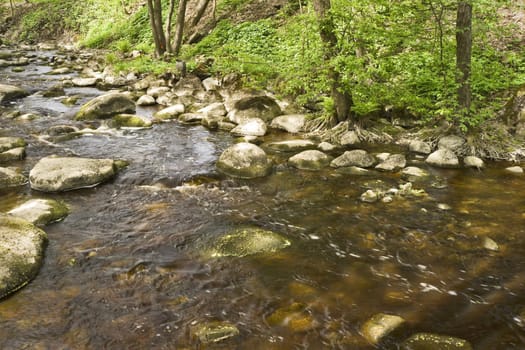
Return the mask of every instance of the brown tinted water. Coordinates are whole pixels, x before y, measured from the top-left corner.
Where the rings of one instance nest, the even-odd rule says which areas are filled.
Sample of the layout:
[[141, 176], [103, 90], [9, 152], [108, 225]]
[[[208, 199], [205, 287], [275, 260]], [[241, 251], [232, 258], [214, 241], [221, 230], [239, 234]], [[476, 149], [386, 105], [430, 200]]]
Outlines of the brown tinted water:
[[[12, 165], [21, 166], [26, 174], [43, 155], [59, 154], [126, 159], [132, 164], [111, 182], [94, 188], [57, 194], [38, 193], [26, 187], [0, 192], [0, 211], [6, 211], [30, 198], [54, 198], [67, 202], [72, 212], [64, 221], [45, 227], [49, 240], [45, 263], [36, 279], [18, 293], [0, 302], [0, 349], [374, 349], [360, 334], [361, 325], [378, 312], [402, 316], [408, 323], [376, 347], [395, 350], [402, 341], [415, 332], [429, 332], [459, 337], [470, 341], [476, 349], [525, 349], [525, 177], [505, 173], [503, 164], [491, 163], [485, 171], [426, 169], [432, 173], [430, 180], [414, 183], [415, 189], [424, 189], [428, 196], [395, 198], [392, 203], [362, 203], [358, 198], [367, 188], [390, 188], [406, 182], [396, 174], [350, 175], [331, 170], [305, 173], [279, 165], [269, 177], [255, 180], [234, 180], [217, 175], [214, 164], [221, 151], [233, 141], [227, 133], [211, 133], [199, 126], [183, 126], [176, 122], [160, 124], [149, 130], [123, 130], [82, 137], [52, 145], [40, 142], [38, 136], [51, 125], [70, 124], [70, 111], [63, 111], [56, 100], [31, 96], [19, 101], [15, 108], [38, 111], [45, 116], [31, 123], [0, 119], [3, 136], [22, 136], [29, 142], [27, 160]], [[229, 230], [248, 225], [272, 230], [286, 237], [293, 244], [280, 252], [236, 258], [211, 258], [205, 253], [215, 239]], [[203, 346], [192, 335], [192, 328], [207, 321], [227, 321], [239, 328], [239, 335], [219, 343]], [[26, 75], [20, 77], [6, 69], [0, 72], [1, 79], [28, 86], [53, 85], [55, 79]], [[498, 243], [499, 251], [483, 248], [486, 237]], [[101, 92], [86, 89], [85, 100]], [[410, 163], [421, 162], [411, 154]], [[286, 157], [273, 155], [278, 163]]]

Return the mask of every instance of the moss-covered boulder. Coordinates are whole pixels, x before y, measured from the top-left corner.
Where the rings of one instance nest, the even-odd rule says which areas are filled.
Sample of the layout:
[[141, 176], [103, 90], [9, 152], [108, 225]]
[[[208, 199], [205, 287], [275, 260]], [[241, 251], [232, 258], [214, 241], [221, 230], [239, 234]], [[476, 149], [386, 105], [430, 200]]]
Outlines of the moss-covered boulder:
[[228, 114], [228, 119], [234, 123], [239, 124], [248, 119], [255, 118], [259, 118], [266, 122], [273, 120], [276, 116], [282, 115], [282, 111], [277, 103], [273, 98], [266, 96], [248, 96], [250, 97], [245, 97], [235, 102], [232, 110]]
[[19, 98], [26, 96], [29, 94], [27, 91], [21, 88], [15, 86], [3, 84], [0, 84], [0, 103]]
[[411, 336], [410, 338], [403, 342], [400, 349], [403, 350], [472, 350], [473, 348], [471, 344], [467, 341], [462, 339], [448, 336], [434, 334], [428, 333], [419, 333]]
[[0, 167], [0, 189], [4, 188], [15, 187], [24, 185], [29, 181], [26, 177], [15, 170], [8, 168]]
[[4, 152], [14, 148], [25, 147], [26, 143], [24, 139], [15, 137], [0, 137], [0, 152]]
[[64, 203], [49, 199], [32, 199], [15, 208], [8, 212], [9, 215], [18, 217], [36, 225], [46, 225], [64, 219], [69, 213], [69, 209]]
[[347, 151], [342, 155], [333, 160], [330, 165], [335, 168], [355, 166], [363, 168], [368, 168], [374, 165], [376, 162], [375, 158], [366, 151], [364, 150], [354, 150], [350, 151]]
[[259, 147], [250, 143], [242, 142], [232, 146], [224, 151], [217, 162], [217, 168], [222, 172], [230, 176], [240, 178], [248, 178], [246, 179], [261, 177], [268, 175], [272, 168], [272, 164], [263, 150]]
[[5, 297], [25, 286], [36, 276], [42, 264], [44, 257], [45, 244], [47, 240], [47, 236], [44, 232], [28, 222], [19, 218], [0, 214], [0, 299]]
[[96, 159], [73, 157], [60, 157], [51, 156], [42, 159], [34, 166], [29, 175], [30, 184], [32, 189], [47, 192], [56, 192], [72, 190], [80, 188], [93, 187], [112, 178], [118, 172], [118, 166], [117, 162], [111, 159]]
[[135, 103], [126, 94], [120, 93], [110, 93], [96, 97], [82, 106], [75, 116], [75, 120], [83, 120], [106, 119], [118, 114], [129, 113], [135, 113], [136, 109]]
[[178, 118], [181, 114], [185, 113], [185, 106], [182, 104], [176, 104], [169, 107], [163, 109], [159, 111], [154, 114], [154, 118], [161, 121], [166, 120], [170, 120]]
[[112, 120], [113, 126], [118, 127], [143, 128], [151, 127], [152, 122], [145, 117], [139, 115], [129, 114], [121, 114], [114, 116]]
[[14, 148], [7, 151], [3, 152], [0, 153], [0, 163], [4, 163], [12, 161], [20, 160], [24, 159], [26, 155], [25, 151], [25, 147], [17, 147], [19, 148]]
[[295, 155], [288, 160], [288, 163], [292, 166], [298, 169], [305, 170], [312, 170], [310, 171], [320, 170], [328, 166], [332, 158], [324, 153], [320, 151], [316, 150], [307, 150]]
[[237, 257], [242, 257], [255, 254], [275, 252], [285, 248], [291, 245], [290, 241], [275, 232], [255, 227], [247, 227], [243, 228], [237, 229], [222, 236], [215, 242], [211, 250], [210, 255], [213, 257], [224, 257], [228, 256]]

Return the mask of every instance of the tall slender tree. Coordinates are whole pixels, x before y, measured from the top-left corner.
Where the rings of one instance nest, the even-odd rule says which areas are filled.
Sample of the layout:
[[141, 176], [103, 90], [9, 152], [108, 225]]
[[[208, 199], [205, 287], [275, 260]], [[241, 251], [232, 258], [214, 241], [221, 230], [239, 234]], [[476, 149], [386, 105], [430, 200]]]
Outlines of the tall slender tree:
[[335, 25], [330, 11], [331, 7], [331, 0], [314, 0], [313, 5], [318, 19], [321, 39], [324, 45], [324, 60], [329, 65], [328, 72], [328, 76], [331, 86], [331, 97], [333, 98], [335, 109], [333, 118], [335, 122], [340, 122], [349, 119], [350, 115], [350, 109], [353, 103], [352, 96], [349, 92], [345, 90], [341, 83], [341, 78], [340, 74], [330, 62], [338, 53], [338, 39], [335, 30]]
[[147, 0], [148, 11], [149, 15], [151, 28], [156, 49], [155, 52], [158, 57], [162, 56], [166, 51], [166, 38], [164, 33], [163, 28], [162, 7], [161, 0]]
[[459, 108], [462, 113], [468, 113], [470, 111], [472, 98], [471, 93], [470, 79], [471, 73], [472, 47], [472, 4], [470, 0], [465, 1], [461, 0], [458, 3], [456, 25], [456, 61], [458, 92], [458, 102]]
[[187, 0], [179, 0], [179, 3], [177, 16], [176, 29], [173, 44], [173, 49], [172, 51], [177, 57], [181, 48], [186, 14]]

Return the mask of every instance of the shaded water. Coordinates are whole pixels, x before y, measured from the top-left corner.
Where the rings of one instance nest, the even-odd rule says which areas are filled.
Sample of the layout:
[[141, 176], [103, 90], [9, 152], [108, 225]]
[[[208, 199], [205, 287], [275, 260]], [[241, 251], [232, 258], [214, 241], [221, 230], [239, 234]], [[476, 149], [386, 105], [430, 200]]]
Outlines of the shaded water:
[[[434, 175], [430, 181], [413, 183], [415, 188], [427, 190], [428, 196], [395, 198], [392, 203], [363, 204], [358, 198], [367, 188], [394, 187], [404, 182], [397, 174], [347, 175], [333, 171], [303, 172], [279, 166], [271, 176], [256, 180], [233, 180], [217, 175], [214, 164], [221, 151], [233, 141], [227, 133], [211, 133], [199, 126], [183, 126], [175, 122], [156, 125], [150, 130], [122, 130], [90, 135], [52, 145], [41, 142], [38, 136], [51, 125], [72, 124], [69, 110], [55, 100], [32, 96], [19, 100], [17, 108], [44, 113], [43, 118], [30, 122], [2, 119], [0, 134], [22, 136], [29, 142], [27, 159], [14, 165], [22, 167], [26, 175], [39, 158], [51, 154], [72, 154], [89, 157], [106, 157], [130, 160], [132, 164], [111, 182], [95, 188], [57, 194], [42, 194], [27, 187], [0, 192], [0, 211], [6, 211], [30, 198], [52, 198], [67, 201], [72, 213], [63, 221], [46, 227], [49, 239], [44, 265], [36, 279], [18, 293], [0, 303], [0, 349], [374, 349], [360, 334], [361, 325], [378, 312], [401, 315], [408, 324], [376, 347], [391, 350], [412, 333], [423, 331], [458, 336], [471, 342], [475, 349], [523, 349], [525, 345], [525, 208], [524, 177], [504, 173], [502, 164], [491, 164], [485, 171], [427, 169]], [[281, 252], [237, 258], [208, 258], [204, 252], [213, 240], [229, 230], [251, 224], [280, 233], [293, 243]], [[241, 335], [214, 345], [200, 346], [190, 333], [194, 325], [213, 320], [227, 320], [238, 327]], [[29, 86], [51, 86], [57, 77], [18, 75], [7, 69], [0, 70], [0, 79]], [[300, 316], [280, 326], [269, 321], [276, 310], [300, 305]], [[495, 252], [483, 248], [483, 238], [491, 237], [501, 248]], [[85, 99], [101, 92], [87, 88]], [[451, 210], [439, 210], [438, 204], [448, 204]], [[285, 158], [275, 154], [276, 162]]]

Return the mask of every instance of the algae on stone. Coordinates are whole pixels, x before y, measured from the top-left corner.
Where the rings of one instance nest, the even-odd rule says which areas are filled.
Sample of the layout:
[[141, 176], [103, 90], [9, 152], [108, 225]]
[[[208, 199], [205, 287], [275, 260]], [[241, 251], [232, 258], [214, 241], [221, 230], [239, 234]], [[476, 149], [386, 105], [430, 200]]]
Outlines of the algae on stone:
[[240, 257], [261, 253], [275, 252], [291, 245], [290, 241], [281, 236], [277, 233], [259, 228], [252, 227], [248, 227], [235, 230], [219, 238], [215, 243], [211, 253], [211, 257], [223, 257], [227, 256]]

